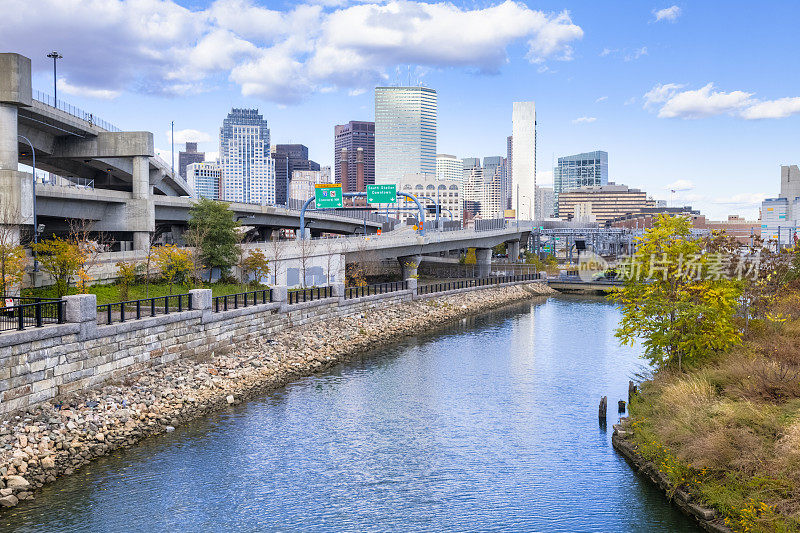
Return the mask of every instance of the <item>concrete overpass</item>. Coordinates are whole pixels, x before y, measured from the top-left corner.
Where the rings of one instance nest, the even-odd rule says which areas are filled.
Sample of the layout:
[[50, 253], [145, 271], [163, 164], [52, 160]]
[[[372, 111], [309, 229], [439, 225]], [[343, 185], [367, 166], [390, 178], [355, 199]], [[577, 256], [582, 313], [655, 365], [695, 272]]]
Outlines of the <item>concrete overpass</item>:
[[[19, 225], [31, 235], [34, 215], [33, 175], [17, 170], [20, 163], [32, 166], [35, 153], [36, 168], [64, 177], [58, 186], [36, 183], [36, 206], [38, 223], [44, 223], [47, 234], [67, 231], [70, 220], [90, 221], [92, 230], [107, 232], [117, 241], [130, 241], [134, 250], [147, 249], [151, 234], [165, 230], [180, 234], [187, 224], [192, 191], [185, 180], [171, 170], [170, 166], [155, 154], [153, 133], [143, 131], [124, 132], [91, 114], [32, 91], [30, 59], [14, 53], [0, 53], [0, 200], [6, 211], [0, 223]], [[300, 228], [299, 213], [278, 207], [243, 204], [233, 204], [234, 216], [246, 219], [244, 224], [258, 227], [262, 237], [277, 228]], [[327, 232], [337, 233], [374, 232], [383, 225], [378, 219], [366, 220], [315, 211], [308, 218], [312, 235]]]

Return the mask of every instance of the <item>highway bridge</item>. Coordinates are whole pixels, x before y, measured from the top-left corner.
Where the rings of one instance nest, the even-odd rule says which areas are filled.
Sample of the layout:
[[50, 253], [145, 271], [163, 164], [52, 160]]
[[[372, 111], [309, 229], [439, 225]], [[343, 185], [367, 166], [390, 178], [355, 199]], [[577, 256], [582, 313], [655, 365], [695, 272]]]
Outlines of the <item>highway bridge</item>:
[[[180, 234], [187, 224], [192, 192], [189, 184], [155, 153], [153, 133], [142, 131], [123, 131], [91, 114], [32, 90], [30, 59], [18, 54], [2, 53], [0, 57], [0, 200], [8, 208], [3, 223], [18, 224], [32, 232], [34, 218], [44, 226], [45, 235], [67, 231], [70, 220], [88, 221], [92, 230], [106, 232], [115, 242], [128, 243], [135, 250], [147, 249], [151, 235], [165, 231]], [[244, 204], [232, 204], [233, 215], [256, 228], [259, 237], [267, 238], [273, 230], [284, 228], [299, 229], [300, 212], [279, 207]], [[385, 221], [378, 217], [362, 215], [350, 216], [318, 211], [308, 213], [306, 226], [314, 236], [324, 232], [350, 234], [358, 232], [375, 233]], [[53, 184], [36, 182], [35, 203], [33, 174], [19, 171], [19, 164], [37, 168], [61, 177]]]

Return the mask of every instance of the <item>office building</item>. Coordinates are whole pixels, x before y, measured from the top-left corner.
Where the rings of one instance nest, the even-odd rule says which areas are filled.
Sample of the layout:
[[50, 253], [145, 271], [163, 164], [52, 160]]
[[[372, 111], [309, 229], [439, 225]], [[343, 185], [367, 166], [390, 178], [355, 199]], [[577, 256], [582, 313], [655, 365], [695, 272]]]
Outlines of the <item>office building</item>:
[[762, 202], [761, 213], [761, 237], [765, 242], [773, 241], [780, 247], [788, 247], [793, 246], [798, 236], [798, 225], [800, 225], [800, 168], [796, 165], [783, 165], [781, 169], [780, 197], [766, 199]]
[[179, 175], [185, 179], [187, 179], [187, 165], [194, 163], [201, 163], [205, 161], [205, 153], [197, 151], [197, 142], [185, 142], [185, 151], [180, 151], [178, 159]]
[[463, 179], [463, 161], [455, 156], [446, 154], [436, 154], [436, 173], [437, 179], [444, 180], [455, 180], [457, 181]]
[[603, 151], [592, 151], [558, 158], [558, 165], [554, 170], [554, 191], [556, 208], [558, 209], [559, 196], [562, 192], [571, 191], [582, 187], [603, 186], [608, 184], [608, 153]]
[[[365, 186], [375, 184], [375, 122], [351, 121], [349, 123], [335, 126], [334, 131], [334, 161], [340, 163], [335, 166], [335, 183], [343, 183], [343, 190], [351, 192], [365, 192]], [[357, 159], [359, 149], [361, 149], [361, 162], [363, 166], [363, 177], [359, 183]], [[346, 150], [347, 158], [345, 167], [341, 165], [342, 150]], [[343, 181], [342, 175], [346, 175], [346, 181]]]
[[285, 192], [289, 186], [290, 178], [288, 156], [286, 153], [280, 153], [276, 152], [276, 147], [274, 144], [271, 148], [271, 158], [273, 159], [274, 165], [276, 189], [276, 205], [286, 205], [285, 201], [281, 203], [285, 196]]
[[425, 87], [376, 87], [375, 92], [375, 183], [382, 184], [398, 183], [405, 175], [422, 173], [436, 175], [436, 142], [437, 94], [435, 90]]
[[512, 208], [520, 211], [515, 215], [521, 220], [531, 220], [534, 216], [535, 191], [536, 179], [536, 123], [535, 102], [514, 102], [512, 114], [512, 172], [513, 184], [511, 188]]
[[218, 162], [199, 162], [197, 163], [191, 163], [186, 167], [187, 181], [194, 191], [194, 198], [207, 198], [217, 200], [221, 200], [222, 180], [222, 174], [220, 166]]
[[224, 121], [220, 131], [220, 163], [222, 175], [222, 199], [226, 201], [265, 204], [275, 204], [275, 176], [274, 161], [270, 155], [270, 134], [267, 122], [257, 109], [249, 109], [233, 108]]
[[283, 162], [283, 156], [286, 156], [286, 173], [283, 180], [278, 180], [276, 175], [276, 203], [279, 205], [285, 205], [289, 183], [293, 176], [295, 171], [300, 171], [305, 170], [316, 171], [320, 171], [320, 165], [309, 159], [309, 152], [307, 146], [300, 144], [276, 144], [273, 151], [277, 156], [275, 160]]
[[[452, 220], [461, 221], [463, 216], [462, 200], [463, 194], [461, 180], [447, 179], [440, 179], [434, 174], [417, 174], [404, 175], [397, 183], [397, 191], [412, 194], [418, 198], [425, 196], [439, 202], [442, 210], [440, 214], [440, 218], [449, 219], [452, 214]], [[426, 208], [426, 220], [430, 220], [435, 214], [435, 204], [428, 199], [420, 199], [420, 203]], [[399, 219], [404, 220], [411, 218], [418, 219], [418, 214], [411, 210], [399, 211]], [[404, 198], [398, 198], [398, 206], [405, 208], [415, 207], [414, 203]]]
[[292, 178], [290, 181], [290, 204], [293, 206], [301, 206], [305, 201], [314, 196], [315, 192], [315, 184], [330, 183], [330, 172], [326, 174], [319, 170], [298, 170], [293, 172]]
[[504, 163], [505, 159], [497, 156], [483, 158], [483, 165], [479, 158], [465, 158], [463, 176], [463, 197], [464, 221], [474, 218], [488, 219], [501, 218], [505, 215], [501, 199], [501, 183], [505, 167]]
[[551, 187], [542, 187], [536, 186], [535, 211], [534, 220], [541, 221], [547, 219], [555, 218], [555, 202], [554, 189]]
[[574, 220], [578, 214], [585, 216], [590, 212], [598, 224], [603, 225], [617, 218], [630, 214], [638, 213], [644, 208], [655, 207], [655, 202], [647, 196], [646, 192], [636, 189], [632, 189], [624, 185], [611, 184], [600, 186], [589, 186], [561, 193], [558, 198], [558, 208], [559, 218], [566, 220]]

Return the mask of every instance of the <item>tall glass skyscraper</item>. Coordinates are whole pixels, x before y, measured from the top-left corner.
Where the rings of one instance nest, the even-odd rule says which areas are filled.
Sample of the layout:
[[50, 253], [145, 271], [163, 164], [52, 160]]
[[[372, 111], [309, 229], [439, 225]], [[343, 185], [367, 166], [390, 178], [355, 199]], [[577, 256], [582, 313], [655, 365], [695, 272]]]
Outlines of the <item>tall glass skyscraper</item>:
[[558, 158], [558, 165], [554, 170], [554, 200], [556, 208], [556, 215], [558, 215], [558, 200], [560, 192], [565, 192], [588, 186], [602, 186], [608, 184], [608, 153], [604, 151], [595, 151]]
[[534, 218], [535, 209], [536, 165], [536, 121], [535, 102], [514, 102], [512, 116], [512, 177], [513, 181], [511, 194], [512, 198], [512, 209], [518, 209], [517, 218], [521, 220], [530, 220]]
[[270, 133], [267, 123], [256, 109], [241, 109], [233, 108], [224, 121], [220, 133], [220, 163], [222, 174], [222, 197], [225, 201], [265, 204], [276, 204], [274, 159], [270, 156]]
[[437, 114], [437, 94], [435, 90], [427, 87], [376, 87], [375, 92], [375, 184], [397, 183], [407, 174], [427, 173], [436, 174], [436, 136]]

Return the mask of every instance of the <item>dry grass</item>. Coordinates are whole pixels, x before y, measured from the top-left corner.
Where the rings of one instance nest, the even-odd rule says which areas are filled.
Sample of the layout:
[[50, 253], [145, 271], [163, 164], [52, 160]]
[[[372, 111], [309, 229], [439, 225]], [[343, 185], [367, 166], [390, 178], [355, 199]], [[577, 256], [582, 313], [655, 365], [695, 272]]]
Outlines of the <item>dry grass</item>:
[[708, 365], [685, 374], [659, 372], [652, 381], [643, 384], [641, 395], [631, 406], [637, 442], [648, 458], [657, 462], [673, 481], [723, 513], [729, 526], [738, 531], [771, 532], [800, 531], [800, 320], [789, 318], [784, 322], [768, 325], [761, 334], [751, 337], [744, 346]]

